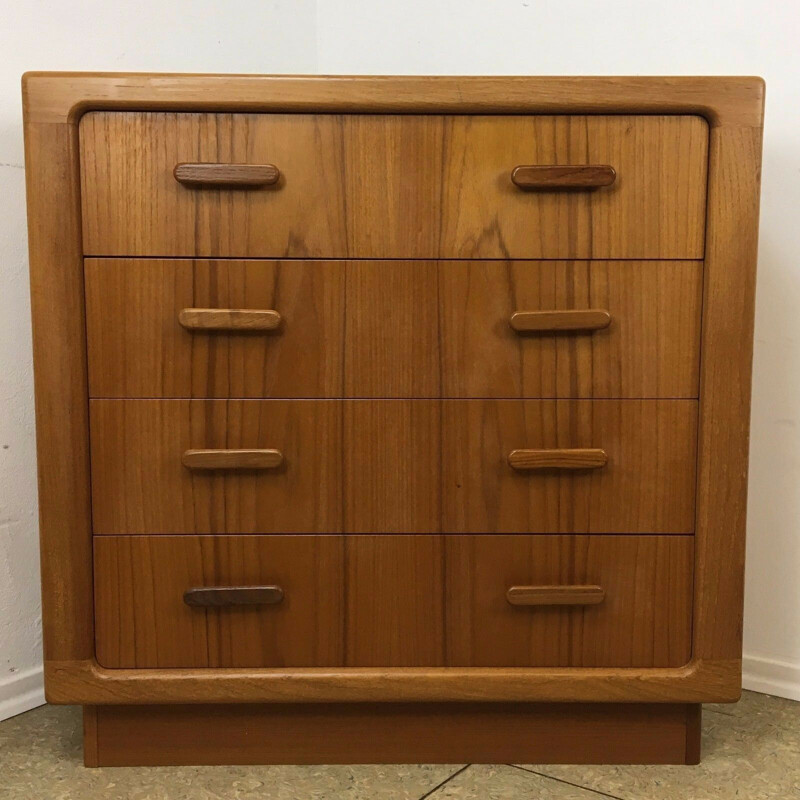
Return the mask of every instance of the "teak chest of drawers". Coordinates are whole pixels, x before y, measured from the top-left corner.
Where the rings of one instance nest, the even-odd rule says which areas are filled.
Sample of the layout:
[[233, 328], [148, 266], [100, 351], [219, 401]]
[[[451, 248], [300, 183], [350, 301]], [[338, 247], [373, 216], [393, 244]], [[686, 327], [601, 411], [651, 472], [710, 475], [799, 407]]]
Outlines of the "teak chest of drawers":
[[701, 702], [734, 702], [740, 693], [743, 554], [763, 83], [756, 78], [355, 78], [32, 73], [23, 80], [38, 433], [46, 691], [49, 701], [84, 705], [86, 764], [432, 761], [696, 762]]

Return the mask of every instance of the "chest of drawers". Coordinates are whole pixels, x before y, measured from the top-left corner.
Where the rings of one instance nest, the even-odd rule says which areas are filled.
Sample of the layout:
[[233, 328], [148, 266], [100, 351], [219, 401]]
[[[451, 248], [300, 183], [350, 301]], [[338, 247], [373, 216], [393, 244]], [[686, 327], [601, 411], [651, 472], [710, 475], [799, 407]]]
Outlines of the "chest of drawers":
[[86, 764], [420, 761], [511, 761], [692, 762], [699, 758], [699, 703], [733, 701], [739, 696], [747, 446], [763, 83], [753, 78], [307, 78], [33, 73], [23, 79], [39, 459], [46, 689], [49, 701], [84, 705]]

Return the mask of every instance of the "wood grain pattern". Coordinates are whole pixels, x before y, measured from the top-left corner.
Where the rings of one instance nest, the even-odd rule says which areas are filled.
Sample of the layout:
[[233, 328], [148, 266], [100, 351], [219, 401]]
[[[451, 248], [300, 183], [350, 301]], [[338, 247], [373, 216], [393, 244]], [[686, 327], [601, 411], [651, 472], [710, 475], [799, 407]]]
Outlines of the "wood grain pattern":
[[599, 448], [558, 448], [554, 449], [517, 449], [508, 454], [508, 464], [514, 469], [520, 471], [543, 470], [575, 470], [598, 469], [606, 466], [608, 459], [607, 453]]
[[186, 308], [179, 311], [178, 318], [180, 325], [188, 330], [218, 330], [231, 332], [236, 331], [274, 331], [280, 327], [282, 320], [280, 313], [273, 310]]
[[[90, 395], [97, 397], [306, 397], [342, 395], [345, 275], [341, 262], [168, 261], [156, 260], [85, 259], [86, 307]], [[280, 331], [267, 335], [188, 332], [178, 319], [184, 308], [216, 306], [226, 308], [255, 308], [276, 310], [284, 320]]]
[[[279, 536], [173, 537], [122, 537], [94, 537], [94, 565], [97, 662], [107, 667], [153, 668], [259, 666], [304, 666], [341, 663], [343, 631], [341, 580], [342, 542], [336, 537]], [[195, 586], [277, 583], [284, 591], [284, 601], [276, 605], [251, 607], [239, 606], [219, 608], [191, 607], [183, 602], [184, 591]]]
[[[506, 116], [231, 114], [119, 113], [93, 112], [81, 118], [81, 163], [85, 253], [93, 255], [432, 258], [702, 258], [708, 130], [705, 120], [694, 116]], [[170, 174], [176, 161], [232, 161], [280, 163], [283, 176], [279, 191], [186, 191]], [[515, 164], [614, 163], [622, 176], [612, 190], [586, 193], [520, 192], [509, 177]]]
[[[691, 649], [693, 537], [682, 536], [518, 536], [497, 535], [445, 537], [447, 565], [447, 648], [449, 664], [477, 666], [625, 667], [680, 666], [690, 661]], [[525, 607], [510, 605], [505, 594], [509, 586], [596, 584], [606, 590], [602, 604]]]
[[269, 186], [277, 183], [280, 177], [280, 170], [275, 166], [271, 164], [193, 163], [180, 163], [175, 165], [173, 172], [174, 179], [185, 186], [200, 187], [206, 186], [245, 187], [252, 187]]
[[[443, 531], [466, 533], [634, 533], [692, 533], [694, 528], [694, 504], [697, 404], [689, 400], [499, 401], [443, 401], [442, 467]], [[607, 452], [608, 463], [602, 470], [519, 473], [507, 464], [507, 453], [519, 448], [551, 449], [556, 448], [601, 448]]]
[[[90, 390], [96, 397], [697, 397], [702, 264], [695, 262], [466, 262], [374, 261], [370, 262], [178, 261], [130, 259], [85, 259]], [[275, 335], [251, 336], [186, 332], [179, 319], [187, 306], [273, 307], [284, 319]], [[535, 324], [559, 328], [560, 332], [519, 335], [508, 325], [523, 308], [525, 329]], [[607, 309], [613, 320], [603, 331], [564, 333], [565, 328], [582, 327], [608, 318], [591, 307]]]
[[299, 706], [273, 705], [109, 706], [97, 708], [96, 761], [90, 766], [165, 766], [207, 764], [461, 763], [616, 763], [627, 764], [684, 763], [687, 759], [686, 741], [691, 735], [699, 743], [698, 716], [686, 712], [694, 706], [663, 704], [508, 704], [440, 703], [408, 704], [336, 704]]
[[51, 662], [44, 667], [51, 703], [90, 705], [117, 705], [207, 703], [279, 703], [292, 705], [312, 703], [416, 702], [615, 703], [667, 703], [736, 702], [741, 694], [741, 660], [709, 661], [694, 657], [687, 666], [668, 668], [582, 668], [442, 667], [366, 668], [348, 667], [240, 669], [105, 669], [94, 660]]
[[[697, 397], [698, 389], [702, 264], [695, 262], [585, 262], [567, 261], [495, 263], [497, 262], [440, 262], [440, 317], [443, 393], [445, 397]], [[548, 311], [606, 309], [613, 319], [608, 327], [588, 334], [566, 333], [519, 335], [508, 323], [517, 311]]]
[[574, 310], [524, 311], [516, 311], [511, 316], [509, 322], [513, 330], [519, 333], [534, 333], [586, 331], [600, 330], [608, 327], [611, 322], [611, 315], [607, 311], [599, 309]]
[[576, 165], [572, 166], [552, 165], [519, 165], [512, 170], [511, 177], [512, 182], [521, 189], [534, 190], [556, 190], [591, 189], [610, 186], [616, 181], [616, 170], [610, 165]]
[[389, 533], [431, 533], [441, 530], [442, 499], [441, 494], [441, 404], [437, 401], [389, 401], [349, 401], [343, 404], [345, 449], [343, 463], [344, 475], [344, 531], [350, 533], [384, 532]]
[[506, 592], [506, 601], [513, 606], [560, 606], [567, 605], [571, 606], [594, 605], [602, 603], [605, 598], [605, 591], [603, 587], [590, 585], [529, 585], [525, 586], [511, 586]]
[[382, 667], [389, 665], [416, 666], [442, 666], [446, 664], [445, 643], [444, 573], [445, 569], [443, 537], [422, 535], [368, 536], [348, 536], [345, 541], [346, 630], [345, 663], [351, 666]]
[[[602, 667], [681, 666], [688, 660], [690, 643], [692, 537], [595, 537], [388, 535], [367, 536], [279, 536], [275, 537], [107, 536], [95, 538], [95, 578], [98, 661], [109, 668], [329, 666], [357, 667], [518, 666]], [[604, 586], [605, 600], [599, 607], [552, 606], [523, 609], [510, 604], [506, 594], [511, 585], [527, 583], [575, 585], [595, 582]], [[267, 606], [256, 587], [270, 584]], [[187, 592], [200, 592], [201, 602], [187, 602]]]
[[200, 587], [188, 589], [183, 593], [183, 600], [186, 605], [193, 607], [212, 607], [270, 605], [278, 604], [283, 601], [285, 594], [282, 587], [275, 585], [269, 586], [230, 586]]
[[[31, 73], [23, 78], [39, 453], [48, 457], [40, 460], [40, 488], [46, 691], [50, 702], [85, 703], [290, 702], [404, 699], [408, 700], [609, 701], [735, 701], [740, 691], [741, 604], [753, 296], [764, 83], [759, 78], [372, 78]], [[82, 363], [83, 340], [77, 121], [91, 109], [224, 112], [528, 114], [701, 114], [710, 124], [708, 234], [705, 274], [696, 579], [697, 614], [693, 663], [682, 669], [504, 669], [458, 668], [395, 670], [105, 670], [92, 661], [91, 572], [86, 555], [89, 545], [87, 387]]]
[[[341, 409], [332, 402], [290, 401], [91, 400], [93, 515], [94, 533], [168, 533], [339, 532], [342, 525], [342, 438]], [[255, 472], [191, 471], [183, 467], [182, 458], [187, 449], [230, 449], [249, 448], [279, 450], [285, 460], [281, 468]]]
[[282, 465], [284, 460], [281, 452], [274, 449], [191, 449], [184, 452], [181, 458], [182, 465], [190, 470], [239, 470], [246, 471], [257, 470], [276, 469]]

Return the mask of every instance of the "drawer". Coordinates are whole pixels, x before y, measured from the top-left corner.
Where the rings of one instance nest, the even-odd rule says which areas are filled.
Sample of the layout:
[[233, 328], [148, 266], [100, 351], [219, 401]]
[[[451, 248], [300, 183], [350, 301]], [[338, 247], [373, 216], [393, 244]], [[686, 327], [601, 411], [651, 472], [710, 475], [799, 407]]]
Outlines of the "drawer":
[[[237, 114], [90, 112], [81, 117], [80, 134], [84, 252], [89, 255], [411, 258], [651, 258], [697, 259], [703, 257], [708, 137], [707, 123], [697, 116], [496, 116]], [[534, 173], [521, 171], [512, 176], [516, 167], [611, 166], [615, 172], [611, 185], [575, 187], [587, 174], [563, 169], [559, 175]], [[201, 173], [177, 164], [220, 164]], [[605, 183], [610, 177], [589, 169], [589, 182]], [[252, 174], [234, 165], [268, 166]]]
[[449, 401], [444, 408], [442, 474], [443, 517], [448, 531], [487, 533], [690, 533], [694, 531], [697, 405], [693, 400], [603, 400], [511, 401]]
[[612, 667], [681, 666], [690, 660], [693, 558], [693, 536], [549, 536], [446, 536], [447, 584], [447, 652], [450, 665], [489, 666]]
[[678, 666], [689, 660], [693, 537], [623, 536], [387, 536], [96, 536], [94, 554], [96, 652], [99, 663], [108, 668], [194, 667], [379, 666]]
[[696, 400], [479, 401], [475, 400], [230, 400], [94, 400], [90, 402], [93, 526], [97, 534], [238, 533], [418, 533], [689, 533], [693, 531], [696, 446]]
[[[697, 397], [698, 381], [702, 262], [582, 261], [228, 261], [89, 258], [85, 265], [90, 395], [102, 397]], [[585, 312], [542, 315], [540, 312]], [[237, 319], [224, 312], [237, 309]]]

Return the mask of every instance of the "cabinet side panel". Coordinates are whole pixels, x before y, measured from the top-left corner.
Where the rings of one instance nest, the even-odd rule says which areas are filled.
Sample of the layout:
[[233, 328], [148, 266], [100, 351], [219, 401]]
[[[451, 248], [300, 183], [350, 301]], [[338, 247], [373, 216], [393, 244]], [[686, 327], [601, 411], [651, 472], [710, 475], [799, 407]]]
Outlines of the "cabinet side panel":
[[91, 572], [87, 381], [80, 224], [77, 137], [76, 127], [66, 123], [39, 124], [25, 122], [29, 244], [36, 410], [43, 606], [44, 652], [46, 660], [90, 659], [93, 654], [93, 624], [91, 602]]

